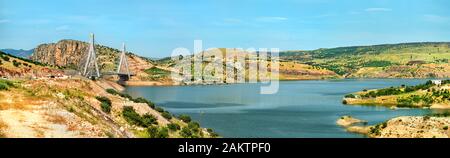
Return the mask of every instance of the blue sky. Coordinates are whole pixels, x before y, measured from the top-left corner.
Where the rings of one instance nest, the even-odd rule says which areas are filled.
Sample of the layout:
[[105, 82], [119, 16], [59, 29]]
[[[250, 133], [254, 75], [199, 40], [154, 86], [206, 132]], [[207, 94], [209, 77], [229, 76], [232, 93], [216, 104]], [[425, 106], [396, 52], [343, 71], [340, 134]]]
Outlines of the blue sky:
[[58, 1], [50, 0], [0, 0], [0, 48], [31, 49], [42, 43], [56, 42], [61, 39], [89, 40], [89, 33], [95, 33], [97, 42], [101, 44], [120, 49], [122, 42], [126, 42], [129, 50], [141, 55], [151, 57], [162, 57], [170, 55], [173, 49], [180, 47], [193, 48], [193, 40], [203, 40], [204, 49], [211, 47], [260, 48], [279, 48], [283, 50], [304, 50], [345, 46], [427, 41], [450, 41], [450, 1], [446, 0], [276, 0], [221, 0], [213, 1], [199, 0], [195, 1], [175, 0], [65, 0]]

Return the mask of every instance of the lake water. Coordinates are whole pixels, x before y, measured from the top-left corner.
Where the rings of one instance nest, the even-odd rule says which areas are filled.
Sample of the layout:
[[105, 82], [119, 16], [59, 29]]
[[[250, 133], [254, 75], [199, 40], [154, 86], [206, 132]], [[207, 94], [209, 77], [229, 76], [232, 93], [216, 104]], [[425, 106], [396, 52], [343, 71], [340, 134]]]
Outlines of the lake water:
[[413, 85], [423, 83], [427, 80], [381, 79], [374, 80], [332, 80], [310, 81], [281, 81], [278, 93], [269, 95], [263, 95], [259, 93], [261, 84], [243, 84], [221, 85], [195, 86], [153, 87], [127, 87], [126, 92], [135, 97], [141, 96], [149, 99], [174, 114], [187, 114], [204, 127], [211, 128], [224, 137], [277, 137], [300, 138], [305, 137], [320, 138], [365, 137], [362, 135], [349, 133], [335, 123], [340, 116], [347, 115], [366, 120], [371, 124], [379, 123], [393, 117], [409, 115], [423, 115], [434, 111], [426, 109], [401, 109], [393, 110], [382, 107], [342, 105], [342, 97], [346, 94], [367, 89], [380, 88], [403, 85]]

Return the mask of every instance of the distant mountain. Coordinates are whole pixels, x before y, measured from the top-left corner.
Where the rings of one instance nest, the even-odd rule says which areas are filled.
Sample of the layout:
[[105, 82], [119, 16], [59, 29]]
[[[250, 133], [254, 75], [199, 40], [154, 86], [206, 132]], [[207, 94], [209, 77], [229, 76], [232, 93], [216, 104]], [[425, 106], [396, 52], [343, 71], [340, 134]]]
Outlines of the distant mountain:
[[25, 58], [28, 58], [33, 54], [34, 50], [35, 49], [28, 50], [18, 49], [20, 50], [12, 49], [1, 49], [0, 51], [10, 54], [14, 56]]

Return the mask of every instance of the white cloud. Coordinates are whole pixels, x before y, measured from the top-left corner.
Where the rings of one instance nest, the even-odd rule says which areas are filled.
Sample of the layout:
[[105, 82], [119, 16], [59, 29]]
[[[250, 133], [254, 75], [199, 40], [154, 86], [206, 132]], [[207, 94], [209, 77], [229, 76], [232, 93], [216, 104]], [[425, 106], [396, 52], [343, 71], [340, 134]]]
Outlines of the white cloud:
[[427, 15], [423, 15], [423, 17], [426, 21], [435, 22], [445, 22], [450, 21], [450, 17], [443, 16], [431, 14], [425, 14]]
[[388, 12], [393, 10], [389, 8], [388, 8], [368, 8], [364, 10], [367, 12]]
[[7, 19], [0, 19], [0, 24], [5, 23], [9, 23], [11, 21]]
[[288, 18], [284, 17], [275, 17], [269, 16], [271, 17], [259, 17], [256, 19], [257, 21], [266, 22], [275, 22], [288, 20]]
[[70, 30], [70, 27], [67, 25], [63, 25], [58, 27], [55, 29], [58, 31], [66, 31]]
[[227, 18], [223, 20], [225, 23], [234, 23], [232, 24], [242, 23], [242, 20], [241, 19], [233, 18]]

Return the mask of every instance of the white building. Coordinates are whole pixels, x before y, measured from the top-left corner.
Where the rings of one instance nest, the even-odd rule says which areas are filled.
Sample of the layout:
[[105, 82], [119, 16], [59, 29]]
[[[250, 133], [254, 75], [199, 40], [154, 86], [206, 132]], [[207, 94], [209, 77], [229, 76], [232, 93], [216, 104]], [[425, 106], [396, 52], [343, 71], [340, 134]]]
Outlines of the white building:
[[432, 83], [436, 85], [441, 85], [442, 84], [442, 80], [431, 80]]

